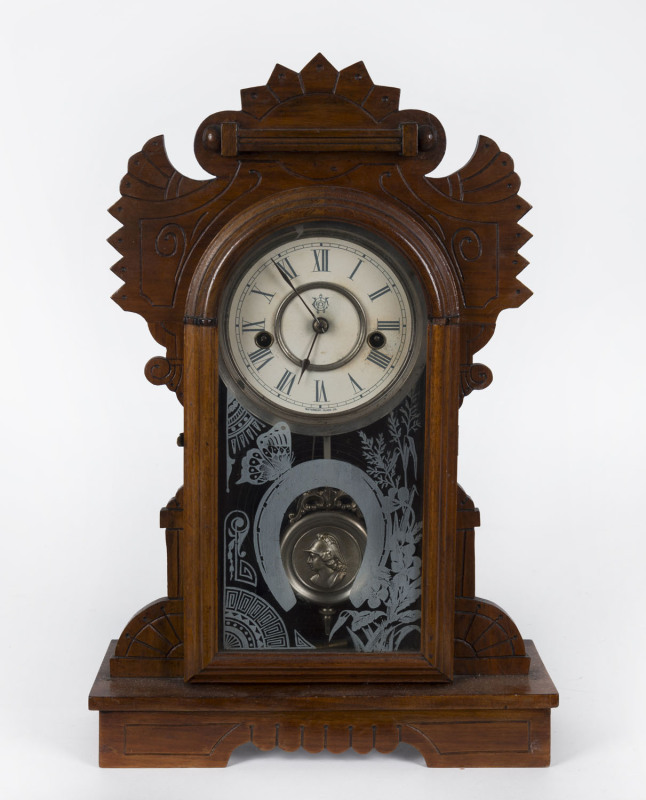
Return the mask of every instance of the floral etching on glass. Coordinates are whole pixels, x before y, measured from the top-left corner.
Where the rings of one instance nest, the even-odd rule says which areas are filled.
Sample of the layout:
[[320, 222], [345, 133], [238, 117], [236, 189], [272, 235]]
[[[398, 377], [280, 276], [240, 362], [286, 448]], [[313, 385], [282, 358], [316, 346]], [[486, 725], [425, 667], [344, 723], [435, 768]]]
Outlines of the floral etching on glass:
[[380, 564], [363, 588], [357, 601], [358, 609], [345, 609], [340, 612], [330, 634], [330, 640], [341, 631], [349, 636], [358, 652], [383, 652], [397, 650], [408, 636], [420, 632], [421, 613], [418, 607], [421, 594], [421, 559], [419, 554], [422, 526], [417, 510], [417, 452], [414, 434], [422, 428], [422, 422], [417, 393], [413, 393], [397, 408], [388, 415], [386, 430], [370, 437], [363, 431], [358, 432], [366, 471], [385, 494], [387, 511], [385, 547]]

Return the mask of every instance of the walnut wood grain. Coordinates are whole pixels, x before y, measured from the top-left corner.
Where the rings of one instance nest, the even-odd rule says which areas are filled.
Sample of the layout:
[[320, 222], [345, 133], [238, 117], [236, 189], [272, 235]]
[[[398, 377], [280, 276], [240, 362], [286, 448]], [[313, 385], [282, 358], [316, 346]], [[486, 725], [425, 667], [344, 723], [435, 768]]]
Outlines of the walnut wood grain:
[[[361, 61], [340, 71], [319, 54], [298, 73], [278, 64], [266, 84], [241, 91], [241, 110], [211, 113], [198, 128], [195, 139], [196, 160], [213, 178], [192, 181], [179, 173], [168, 160], [161, 135], [151, 139], [129, 161], [119, 200], [110, 210], [121, 226], [109, 240], [122, 256], [112, 269], [124, 282], [113, 298], [123, 309], [142, 315], [162, 350], [144, 366], [148, 381], [171, 389], [185, 406], [184, 487], [162, 511], [161, 522], [166, 531], [169, 594], [136, 613], [105, 660], [89, 705], [99, 711], [102, 766], [225, 766], [234, 747], [251, 741], [261, 750], [391, 751], [403, 742], [416, 746], [429, 766], [533, 766], [549, 764], [549, 715], [559, 698], [532, 646], [524, 642], [512, 620], [492, 602], [475, 597], [475, 533], [480, 514], [457, 483], [458, 408], [466, 396], [491, 384], [492, 370], [473, 358], [492, 337], [500, 311], [519, 306], [532, 294], [517, 278], [528, 262], [517, 252], [531, 235], [517, 223], [531, 207], [518, 194], [520, 183], [511, 158], [487, 137], [479, 137], [474, 154], [460, 170], [440, 179], [428, 174], [442, 162], [447, 141], [440, 121], [427, 111], [399, 109], [399, 89], [374, 84]], [[424, 470], [417, 488], [423, 500], [421, 646], [418, 652], [377, 653], [220, 651], [219, 536], [219, 305], [224, 290], [253, 246], [277, 228], [314, 220], [346, 221], [374, 232], [405, 259], [418, 278], [427, 316], [426, 400]]]
[[525, 652], [523, 641], [517, 628], [509, 616], [495, 604], [480, 598], [457, 598], [455, 608], [455, 674], [492, 674], [525, 674], [529, 671], [530, 661]]
[[[525, 655], [518, 631], [512, 620], [495, 604], [475, 597], [475, 558], [474, 549], [475, 529], [480, 523], [480, 516], [471, 499], [458, 484], [455, 541], [455, 588], [456, 604], [451, 644], [454, 658], [454, 674], [522, 674], [527, 672], [529, 660]], [[110, 663], [113, 677], [183, 676], [183, 661], [178, 641], [172, 636], [174, 649], [165, 650], [162, 642], [161, 647], [131, 646], [141, 630], [145, 631], [161, 616], [170, 612], [173, 616], [175, 632], [182, 638], [184, 627], [184, 611], [180, 588], [181, 562], [183, 527], [183, 487], [160, 512], [160, 525], [166, 528], [169, 584], [169, 597], [158, 600], [138, 612], [125, 628], [117, 644], [117, 653]]]
[[455, 591], [456, 597], [473, 597], [475, 593], [475, 528], [480, 525], [480, 515], [472, 500], [458, 484], [458, 500], [456, 530], [456, 555], [455, 562], [456, 570]]
[[100, 711], [100, 765], [106, 767], [224, 767], [237, 746], [251, 742], [260, 750], [282, 749], [289, 752], [302, 748], [314, 754], [323, 750], [338, 753], [351, 748], [361, 754], [373, 749], [389, 754], [401, 743], [410, 744], [420, 752], [427, 767], [548, 766], [550, 757], [550, 710], [558, 705], [558, 695], [531, 641], [524, 644], [532, 660], [529, 675], [458, 677], [450, 684], [422, 684], [304, 685], [276, 686], [266, 685], [186, 684], [179, 678], [132, 679], [110, 678], [109, 663], [116, 643], [111, 645], [89, 696], [89, 708]]
[[181, 487], [176, 494], [160, 512], [160, 527], [166, 528], [167, 564], [167, 575], [168, 597], [183, 597], [183, 588], [181, 572], [181, 535], [184, 527], [183, 516], [183, 487]]
[[[123, 309], [143, 315], [154, 337], [166, 350], [165, 355], [150, 359], [145, 372], [151, 382], [169, 387], [182, 401], [184, 373], [184, 320], [188, 290], [195, 271], [213, 237], [244, 208], [281, 191], [306, 186], [351, 187], [385, 201], [424, 221], [429, 236], [443, 250], [460, 293], [461, 373], [458, 379], [462, 397], [491, 383], [491, 373], [484, 365], [472, 370], [473, 356], [491, 336], [500, 310], [521, 305], [531, 294], [516, 277], [528, 262], [517, 252], [531, 235], [516, 223], [531, 207], [517, 195], [520, 184], [511, 159], [488, 137], [480, 137], [474, 154], [464, 166], [445, 178], [425, 177], [445, 155], [445, 135], [439, 120], [429, 113], [415, 110], [398, 111], [399, 89], [374, 85], [361, 61], [339, 72], [319, 54], [299, 74], [278, 64], [266, 86], [243, 90], [241, 112], [222, 112], [207, 117], [196, 133], [195, 149], [198, 162], [216, 178], [199, 181], [180, 175], [167, 158], [162, 135], [152, 138], [130, 160], [121, 187], [122, 197], [110, 210], [122, 226], [109, 240], [122, 256], [112, 269], [125, 283], [112, 297]], [[321, 152], [316, 159], [304, 152], [242, 153], [224, 156], [213, 129], [226, 123], [248, 131], [272, 130], [271, 136], [295, 129], [303, 136], [318, 136], [321, 122], [346, 136], [371, 130], [374, 142], [388, 130], [417, 125], [419, 137], [417, 155], [372, 153], [364, 149], [349, 153]]]
[[[186, 595], [185, 610], [187, 630], [201, 632], [186, 639], [186, 680], [215, 681], [254, 681], [261, 674], [266, 681], [305, 680], [385, 680], [449, 680], [452, 671], [454, 586], [445, 577], [453, 573], [456, 500], [459, 327], [449, 323], [459, 311], [459, 294], [441, 249], [427, 236], [424, 228], [416, 221], [380, 199], [368, 199], [364, 193], [342, 187], [296, 189], [279, 193], [244, 210], [213, 239], [195, 272], [187, 298], [186, 353], [185, 498], [187, 531], [182, 558]], [[259, 661], [257, 654], [220, 652], [217, 607], [218, 546], [212, 543], [217, 540], [218, 396], [215, 380], [218, 366], [217, 325], [195, 325], [193, 320], [216, 320], [222, 291], [248, 248], [279, 227], [318, 219], [345, 220], [367, 227], [399, 249], [418, 272], [429, 316], [427, 358], [427, 404], [425, 462], [430, 465], [423, 483], [425, 544], [423, 548], [422, 623], [422, 646], [419, 654], [350, 654], [275, 653]]]
[[135, 614], [126, 626], [117, 643], [113, 657], [110, 663], [110, 674], [115, 677], [137, 677], [141, 676], [158, 677], [172, 677], [182, 675], [184, 659], [184, 604], [182, 598], [170, 598], [166, 597], [153, 602]]

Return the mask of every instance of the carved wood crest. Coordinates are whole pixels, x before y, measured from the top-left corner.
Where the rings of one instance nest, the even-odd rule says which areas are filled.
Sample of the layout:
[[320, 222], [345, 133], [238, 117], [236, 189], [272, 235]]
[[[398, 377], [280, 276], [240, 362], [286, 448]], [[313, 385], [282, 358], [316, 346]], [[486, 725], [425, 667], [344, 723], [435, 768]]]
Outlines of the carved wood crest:
[[[299, 74], [278, 64], [266, 85], [242, 90], [242, 111], [225, 111], [208, 116], [196, 131], [195, 152], [198, 162], [214, 178], [196, 181], [179, 174], [167, 157], [162, 135], [151, 139], [131, 159], [121, 185], [121, 198], [110, 210], [122, 226], [109, 240], [123, 257], [111, 268], [124, 282], [112, 297], [123, 309], [142, 315], [165, 354], [153, 357], [146, 365], [146, 376], [155, 385], [165, 385], [182, 399], [185, 322], [189, 289], [201, 258], [218, 232], [256, 204], [264, 209], [269, 198], [314, 188], [324, 203], [326, 188], [341, 187], [390, 204], [415, 220], [435, 242], [451, 271], [451, 315], [433, 322], [460, 326], [460, 398], [489, 385], [492, 378], [489, 368], [472, 360], [492, 336], [500, 310], [519, 306], [532, 294], [516, 277], [528, 262], [517, 253], [531, 235], [517, 223], [531, 207], [517, 195], [520, 184], [511, 159], [489, 138], [480, 137], [473, 155], [463, 168], [446, 177], [427, 176], [441, 163], [446, 148], [442, 124], [428, 112], [399, 109], [399, 89], [375, 85], [361, 61], [339, 72], [319, 54]], [[529, 668], [522, 641], [512, 621], [496, 605], [475, 597], [474, 532], [480, 517], [470, 498], [459, 488], [456, 532], [455, 633], [456, 674], [524, 672]], [[169, 597], [154, 602], [133, 617], [120, 638], [112, 663], [113, 675], [182, 675], [184, 611], [180, 541], [184, 531], [182, 491], [162, 510], [162, 524], [167, 530]], [[191, 317], [191, 324], [217, 324], [216, 319]]]
[[266, 85], [242, 90], [242, 111], [220, 112], [207, 117], [198, 129], [194, 145], [197, 160], [214, 178], [196, 181], [179, 174], [166, 155], [163, 136], [153, 137], [129, 161], [119, 201], [109, 210], [122, 225], [109, 240], [122, 256], [112, 269], [124, 282], [112, 297], [123, 309], [142, 315], [155, 339], [167, 352], [148, 361], [144, 373], [153, 384], [167, 386], [182, 400], [184, 320], [188, 289], [198, 263], [215, 234], [243, 208], [281, 192], [309, 186], [348, 186], [399, 205], [427, 229], [447, 257], [459, 295], [456, 299], [457, 316], [445, 322], [460, 325], [461, 360], [460, 397], [489, 385], [493, 376], [487, 366], [473, 362], [473, 356], [492, 336], [499, 311], [520, 305], [532, 294], [516, 277], [528, 262], [517, 252], [531, 235], [517, 223], [531, 207], [518, 194], [520, 183], [511, 158], [488, 137], [480, 137], [470, 161], [446, 178], [427, 175], [440, 164], [446, 147], [443, 127], [433, 115], [419, 110], [399, 110], [399, 89], [374, 85], [362, 61], [339, 71], [319, 54], [299, 73], [277, 65]]

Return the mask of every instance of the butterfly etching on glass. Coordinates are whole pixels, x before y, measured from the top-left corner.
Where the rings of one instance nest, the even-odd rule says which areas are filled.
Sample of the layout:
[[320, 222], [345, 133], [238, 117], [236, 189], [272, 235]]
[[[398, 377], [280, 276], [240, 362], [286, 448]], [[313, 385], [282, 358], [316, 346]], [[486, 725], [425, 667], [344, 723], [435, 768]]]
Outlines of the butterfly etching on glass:
[[259, 435], [256, 442], [257, 447], [249, 450], [242, 460], [241, 465], [241, 476], [237, 483], [248, 483], [259, 485], [275, 480], [292, 466], [293, 458], [290, 429], [285, 422], [280, 422], [266, 432]]

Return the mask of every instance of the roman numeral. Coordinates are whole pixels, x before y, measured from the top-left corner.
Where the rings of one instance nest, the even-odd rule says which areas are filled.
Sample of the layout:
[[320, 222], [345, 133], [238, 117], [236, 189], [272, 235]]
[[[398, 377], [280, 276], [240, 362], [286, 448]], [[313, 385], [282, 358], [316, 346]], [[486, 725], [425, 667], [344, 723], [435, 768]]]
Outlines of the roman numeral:
[[290, 262], [286, 256], [284, 259], [275, 261], [273, 262], [276, 264], [283, 274], [292, 279], [298, 277], [298, 276]]
[[329, 270], [328, 259], [329, 261], [329, 250], [325, 249], [321, 249], [319, 250], [315, 249], [313, 250], [315, 261], [315, 266], [313, 271], [321, 271], [328, 272]]
[[378, 298], [391, 291], [391, 287], [388, 285], [386, 285], [381, 288], [370, 294], [369, 295], [370, 300], [374, 302]]
[[258, 371], [271, 361], [274, 357], [270, 349], [264, 348], [260, 348], [248, 354], [249, 359]]
[[242, 322], [242, 332], [261, 332], [265, 330], [265, 319], [262, 320], [249, 322], [243, 319]]
[[329, 402], [327, 397], [323, 380], [316, 380], [315, 393], [315, 402]]
[[279, 391], [283, 392], [288, 395], [290, 395], [294, 382], [295, 378], [295, 374], [286, 368], [283, 375], [276, 386]]
[[351, 375], [352, 374], [348, 373], [348, 377], [350, 380], [353, 390], [354, 393], [358, 393], [362, 391], [363, 391], [363, 389]]
[[372, 350], [368, 356], [367, 355], [367, 360], [375, 364], [384, 370], [390, 364], [391, 358], [385, 355], [382, 351]]
[[400, 331], [400, 320], [377, 320], [377, 330], [389, 330]]
[[272, 303], [271, 302], [274, 296], [274, 293], [268, 293], [261, 290], [255, 287], [250, 292], [255, 293], [264, 296], [267, 300], [268, 303]]
[[352, 272], [349, 276], [349, 279], [353, 280], [354, 276], [363, 262], [361, 258]]

